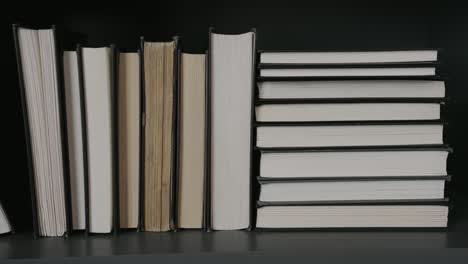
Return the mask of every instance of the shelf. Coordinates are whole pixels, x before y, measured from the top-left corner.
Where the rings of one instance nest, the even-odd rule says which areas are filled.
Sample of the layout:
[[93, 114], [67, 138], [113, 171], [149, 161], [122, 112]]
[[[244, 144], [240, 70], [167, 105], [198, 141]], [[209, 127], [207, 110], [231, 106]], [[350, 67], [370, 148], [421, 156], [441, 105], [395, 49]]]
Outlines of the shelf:
[[117, 236], [107, 235], [77, 235], [67, 238], [44, 238], [33, 240], [31, 234], [25, 233], [6, 236], [0, 238], [0, 260], [6, 258], [10, 259], [27, 258], [39, 259], [48, 258], [99, 256], [132, 255], [202, 254], [225, 254], [232, 253], [236, 254], [263, 253], [285, 253], [298, 252], [307, 253], [312, 249], [351, 249], [414, 248], [441, 248], [468, 247], [468, 221], [455, 228], [458, 230], [436, 231], [342, 231], [324, 232], [320, 231], [312, 232], [259, 232], [237, 231], [222, 231], [206, 233], [198, 231], [185, 231], [162, 233], [133, 232], [129, 233], [123, 233]]

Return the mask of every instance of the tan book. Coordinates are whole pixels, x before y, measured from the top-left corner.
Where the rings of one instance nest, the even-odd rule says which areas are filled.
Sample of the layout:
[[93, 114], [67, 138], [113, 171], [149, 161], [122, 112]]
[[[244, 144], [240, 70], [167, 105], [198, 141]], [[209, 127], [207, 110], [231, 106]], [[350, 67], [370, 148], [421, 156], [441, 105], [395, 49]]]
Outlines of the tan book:
[[140, 89], [139, 76], [140, 72], [139, 65], [139, 57], [138, 53], [120, 53], [119, 58], [119, 76], [118, 86], [119, 91], [118, 100], [119, 107], [118, 111], [119, 141], [119, 180], [120, 228], [138, 228], [139, 199], [139, 171], [140, 167], [139, 163], [140, 157]]
[[166, 231], [170, 230], [171, 207], [172, 167], [173, 114], [173, 108], [174, 96], [173, 92], [174, 86], [174, 60], [175, 42], [158, 43], [156, 42], [145, 42], [144, 47], [145, 97], [145, 152], [144, 156], [145, 168], [145, 191], [144, 204], [145, 208], [144, 227], [145, 231]]
[[182, 228], [202, 228], [203, 210], [204, 174], [205, 140], [205, 54], [187, 54], [183, 53], [181, 59], [180, 111], [180, 141], [179, 185], [178, 226]]

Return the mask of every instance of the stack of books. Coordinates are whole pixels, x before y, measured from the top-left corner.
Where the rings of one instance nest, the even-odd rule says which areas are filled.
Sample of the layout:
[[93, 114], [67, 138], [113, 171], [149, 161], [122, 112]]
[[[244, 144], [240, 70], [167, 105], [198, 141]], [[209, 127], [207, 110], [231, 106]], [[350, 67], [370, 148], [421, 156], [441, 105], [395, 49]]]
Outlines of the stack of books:
[[[338, 52], [256, 52], [256, 29], [242, 34], [219, 34], [210, 29], [206, 54], [183, 53], [178, 36], [166, 42], [150, 42], [141, 37], [139, 50], [123, 52], [115, 45], [100, 47], [81, 47], [65, 51], [58, 46], [55, 29], [30, 29], [13, 25], [18, 66], [19, 82], [24, 121], [32, 204], [33, 225], [35, 236], [62, 236], [77, 232], [104, 234], [133, 230], [162, 232], [180, 229], [237, 230], [260, 228], [279, 228], [446, 227], [448, 211], [445, 188], [447, 179], [446, 163], [450, 148], [444, 144], [441, 111], [445, 96], [445, 85], [438, 75], [439, 51], [433, 50]], [[11, 230], [0, 209], [0, 233]], [[254, 186], [257, 176], [260, 188], [258, 202]]]
[[256, 148], [259, 152], [260, 164], [258, 179], [260, 190], [257, 206], [256, 228], [373, 228], [446, 227], [448, 215], [447, 200], [445, 196], [445, 184], [450, 178], [446, 169], [447, 158], [451, 149], [444, 144], [441, 111], [445, 96], [445, 86], [438, 73], [439, 58], [438, 50], [401, 50], [393, 51], [311, 52], [276, 51], [259, 53], [258, 76], [258, 95], [256, 99]]

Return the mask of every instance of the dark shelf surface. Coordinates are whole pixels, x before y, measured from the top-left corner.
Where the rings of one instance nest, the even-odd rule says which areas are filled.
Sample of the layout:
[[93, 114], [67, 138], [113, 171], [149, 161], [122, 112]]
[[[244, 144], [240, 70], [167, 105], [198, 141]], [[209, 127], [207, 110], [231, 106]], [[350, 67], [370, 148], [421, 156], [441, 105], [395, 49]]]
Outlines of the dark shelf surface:
[[182, 230], [175, 232], [154, 233], [150, 232], [122, 232], [118, 235], [88, 235], [75, 233], [67, 238], [44, 238], [34, 239], [31, 232], [22, 232], [10, 235], [0, 235], [0, 263], [4, 260], [20, 259], [39, 260], [61, 259], [65, 258], [82, 259], [107, 257], [111, 260], [116, 258], [121, 259], [132, 260], [131, 256], [153, 261], [168, 256], [234, 256], [240, 256], [286, 254], [315, 255], [315, 251], [373, 251], [385, 249], [429, 249], [468, 248], [468, 209], [466, 196], [461, 196], [453, 200], [449, 217], [449, 228], [442, 230], [404, 230], [382, 231], [371, 230], [335, 231], [227, 231], [204, 232], [197, 230]]
[[324, 249], [368, 249], [403, 248], [407, 249], [426, 248], [459, 248], [468, 247], [468, 230], [464, 224], [463, 229], [440, 231], [332, 231], [299, 232], [221, 231], [207, 233], [199, 231], [184, 231], [165, 233], [157, 233], [135, 232], [123, 233], [117, 236], [107, 235], [75, 235], [68, 238], [50, 238], [32, 239], [32, 235], [28, 233], [17, 234], [0, 238], [0, 259], [39, 259], [73, 257], [134, 255], [152, 255], [161, 256], [169, 254], [181, 255], [194, 254], [238, 254], [245, 255], [257, 253], [269, 254], [282, 253], [307, 253], [311, 250]]

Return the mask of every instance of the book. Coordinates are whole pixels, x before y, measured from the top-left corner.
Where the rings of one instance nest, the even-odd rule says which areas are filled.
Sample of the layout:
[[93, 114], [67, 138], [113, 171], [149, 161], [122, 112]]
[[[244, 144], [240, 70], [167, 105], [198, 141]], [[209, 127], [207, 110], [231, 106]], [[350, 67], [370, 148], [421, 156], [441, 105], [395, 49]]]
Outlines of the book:
[[286, 69], [282, 68], [280, 69], [260, 69], [260, 76], [263, 77], [327, 77], [332, 76], [343, 77], [368, 76], [372, 77], [376, 76], [380, 77], [385, 76], [385, 77], [392, 76], [436, 76], [436, 67], [410, 67], [402, 68], [404, 67], [395, 68], [389, 67], [387, 68], [290, 68]]
[[82, 130], [81, 101], [79, 81], [79, 76], [78, 63], [76, 51], [64, 51], [63, 56], [64, 86], [66, 102], [67, 125], [69, 160], [70, 186], [70, 190], [72, 210], [72, 224], [74, 230], [84, 230], [86, 226], [85, 197], [84, 174], [83, 139]]
[[359, 120], [363, 121], [386, 120], [439, 120], [441, 110], [440, 103], [434, 102], [404, 103], [406, 102], [384, 103], [373, 102], [357, 103], [323, 103], [319, 104], [307, 103], [300, 103], [289, 102], [291, 103], [271, 104], [264, 104], [256, 106], [256, 120], [260, 122], [309, 121], [355, 121]]
[[5, 211], [4, 210], [2, 205], [0, 202], [0, 234], [4, 234], [12, 232], [12, 228]]
[[365, 180], [340, 179], [340, 181], [329, 181], [325, 180], [311, 181], [305, 181], [261, 182], [259, 201], [275, 202], [276, 201], [288, 201], [292, 202], [299, 201], [339, 201], [362, 200], [401, 200], [424, 199], [444, 199], [445, 178], [436, 179], [420, 177], [414, 180], [404, 179], [406, 180], [398, 179], [394, 180], [390, 179], [373, 179], [369, 178]]
[[238, 35], [229, 35], [210, 33], [209, 66], [211, 96], [210, 100], [211, 104], [210, 114], [211, 126], [210, 135], [211, 147], [210, 151], [211, 167], [211, 220], [212, 228], [216, 230], [229, 230], [244, 229], [250, 227], [250, 173], [252, 102], [253, 98], [254, 44], [255, 32], [250, 32]]
[[140, 77], [139, 54], [135, 52], [121, 52], [119, 55], [118, 80], [118, 122], [119, 166], [119, 198], [120, 228], [137, 228], [139, 219], [139, 208], [140, 162]]
[[89, 221], [88, 232], [93, 233], [110, 233], [113, 228], [114, 207], [113, 194], [114, 174], [113, 145], [112, 92], [112, 80], [111, 51], [110, 47], [92, 48], [83, 47], [81, 50], [84, 103], [86, 126], [86, 140], [87, 162], [88, 166], [87, 173], [88, 203], [88, 215]]
[[348, 64], [371, 63], [394, 63], [417, 62], [433, 62], [438, 60], [438, 50], [395, 50], [393, 51], [338, 51], [314, 52], [288, 51], [280, 52], [282, 51], [262, 52], [260, 54], [260, 63], [281, 64]]
[[174, 119], [175, 115], [174, 111], [175, 99], [175, 59], [177, 44], [177, 40], [169, 42], [143, 42], [142, 47], [144, 59], [144, 103], [145, 107], [144, 114], [145, 135], [144, 158], [144, 230], [158, 232], [171, 230], [174, 227], [171, 224], [173, 217], [171, 209], [173, 202], [172, 195], [174, 183], [174, 166], [173, 159], [174, 151], [178, 151], [174, 148], [174, 142], [176, 129]]
[[342, 148], [329, 149], [325, 148], [319, 149], [315, 151], [311, 149], [284, 151], [286, 150], [271, 151], [265, 150], [261, 152], [260, 163], [260, 177], [280, 177], [284, 178], [295, 177], [352, 177], [373, 176], [377, 177], [386, 176], [438, 176], [447, 174], [446, 167], [449, 149], [441, 147], [419, 147], [393, 148], [386, 146], [387, 147], [362, 148], [356, 147], [346, 149]]
[[306, 147], [343, 146], [372, 146], [395, 145], [406, 145], [443, 144], [443, 123], [391, 123], [379, 123], [375, 124], [371, 123], [355, 124], [338, 123], [325, 125], [301, 125], [295, 124], [287, 125], [271, 125], [259, 126], [255, 129], [257, 133], [256, 142], [256, 147]]
[[180, 128], [179, 167], [179, 187], [178, 192], [179, 198], [178, 215], [178, 227], [183, 228], [202, 228], [203, 212], [205, 169], [205, 82], [205, 66], [206, 56], [203, 54], [194, 54], [182, 53], [181, 57], [180, 90]]
[[448, 207], [445, 205], [340, 205], [326, 205], [304, 206], [267, 206], [258, 208], [256, 224], [257, 228], [359, 228], [405, 228], [426, 227], [424, 228], [446, 227], [448, 218]]
[[330, 81], [267, 81], [258, 83], [259, 99], [289, 98], [402, 98], [441, 98], [445, 97], [445, 85], [443, 81], [420, 80], [334, 80]]
[[17, 57], [23, 112], [25, 123], [26, 141], [29, 167], [33, 213], [33, 225], [35, 234], [41, 236], [64, 236], [69, 230], [67, 207], [68, 199], [65, 192], [68, 174], [66, 166], [67, 154], [64, 150], [66, 142], [66, 121], [61, 111], [62, 102], [61, 89], [59, 80], [58, 59], [54, 28], [37, 30], [25, 28], [13, 25]]

